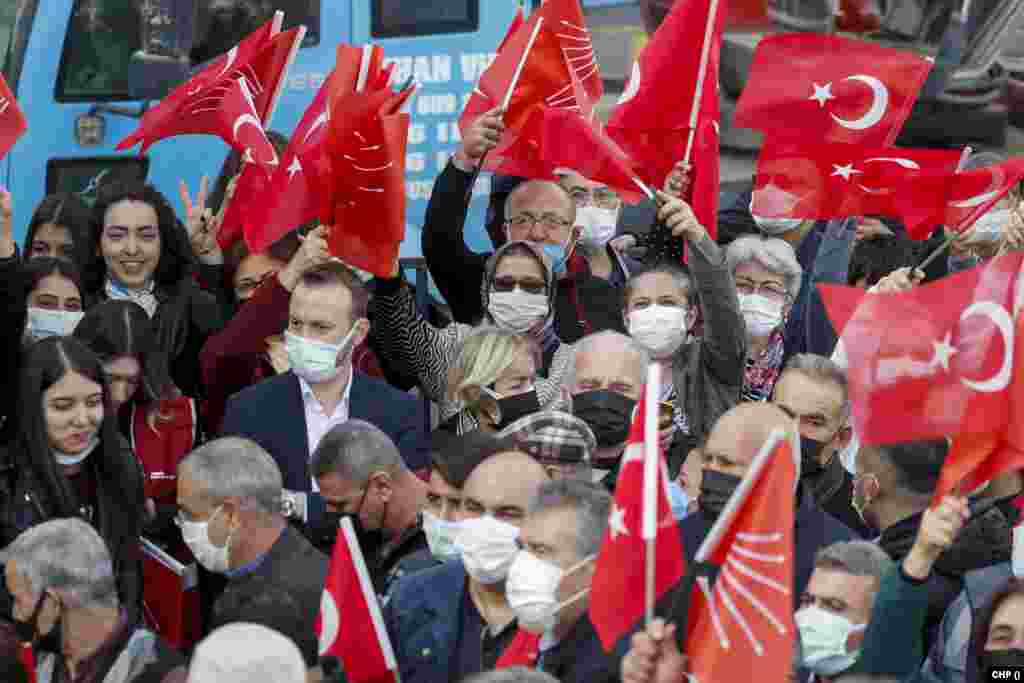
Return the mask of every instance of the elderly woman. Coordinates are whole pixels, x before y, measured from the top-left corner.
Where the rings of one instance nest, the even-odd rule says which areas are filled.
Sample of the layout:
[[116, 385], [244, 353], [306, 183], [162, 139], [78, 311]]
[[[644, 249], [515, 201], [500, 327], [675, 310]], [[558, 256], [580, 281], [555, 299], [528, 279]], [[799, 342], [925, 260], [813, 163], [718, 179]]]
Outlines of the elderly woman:
[[747, 354], [745, 364], [745, 375], [741, 396], [743, 401], [767, 401], [782, 368], [784, 353], [784, 326], [801, 286], [802, 271], [792, 247], [781, 239], [749, 235], [736, 239], [726, 248], [726, 263], [733, 275], [740, 309], [747, 331]]

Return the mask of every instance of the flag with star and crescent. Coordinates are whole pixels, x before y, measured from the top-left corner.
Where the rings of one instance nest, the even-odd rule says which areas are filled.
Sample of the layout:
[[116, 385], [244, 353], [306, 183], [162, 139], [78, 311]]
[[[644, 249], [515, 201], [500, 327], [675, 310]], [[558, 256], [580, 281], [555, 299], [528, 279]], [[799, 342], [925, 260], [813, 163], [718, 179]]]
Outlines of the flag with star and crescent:
[[763, 131], [768, 138], [809, 140], [887, 147], [893, 144], [911, 110], [933, 64], [927, 58], [872, 43], [828, 34], [786, 33], [763, 38], [756, 48], [746, 86], [741, 94], [733, 120], [735, 126]]
[[27, 121], [5, 79], [0, 73], [0, 158], [3, 158], [16, 141], [27, 131]]
[[[262, 131], [269, 124], [288, 71], [307, 29], [302, 26], [280, 33], [284, 13], [278, 12], [275, 17], [244, 39], [239, 44], [173, 91], [156, 106], [144, 114], [137, 129], [117, 145], [116, 149], [123, 150], [142, 143], [141, 154], [157, 141], [180, 135], [195, 134], [215, 134], [249, 158], [256, 157], [256, 151], [247, 148], [238, 138], [239, 132], [253, 126]], [[227, 132], [221, 124], [223, 106], [232, 86], [241, 78], [251, 95], [254, 112], [240, 114]], [[277, 165], [276, 156], [264, 163]]]
[[[597, 560], [591, 586], [589, 615], [605, 650], [610, 652], [621, 638], [640, 622], [644, 614], [645, 596], [645, 555], [646, 541], [642, 535], [644, 475], [644, 401], [637, 406], [620, 467], [611, 514]], [[667, 490], [668, 478], [663, 456], [659, 453], [656, 520], [655, 600], [661, 599], [685, 574], [686, 564], [679, 527], [672, 513]]]
[[1014, 375], [1022, 370], [1014, 365], [1016, 281], [1024, 255], [1018, 252], [999, 257], [985, 264], [900, 293], [866, 293], [860, 289], [830, 285], [818, 285], [835, 330], [840, 331], [849, 359], [848, 377], [854, 427], [863, 444], [879, 444], [941, 438], [947, 436], [1002, 432], [1010, 417], [1009, 393]]

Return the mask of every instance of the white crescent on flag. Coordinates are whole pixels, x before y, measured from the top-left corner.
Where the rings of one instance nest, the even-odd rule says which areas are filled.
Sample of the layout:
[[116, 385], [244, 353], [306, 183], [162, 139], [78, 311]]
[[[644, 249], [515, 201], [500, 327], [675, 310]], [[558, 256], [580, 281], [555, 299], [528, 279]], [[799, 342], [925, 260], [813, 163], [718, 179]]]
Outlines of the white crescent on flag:
[[1005, 180], [1005, 175], [1002, 168], [997, 166], [986, 170], [990, 172], [992, 181], [988, 189], [984, 192], [964, 200], [949, 203], [950, 207], [965, 209], [978, 207], [992, 200], [997, 197]]
[[998, 372], [986, 380], [975, 380], [963, 379], [959, 380], [966, 386], [981, 393], [992, 393], [1002, 391], [1010, 383], [1013, 367], [1013, 356], [1014, 332], [1013, 321], [1009, 313], [1002, 305], [989, 301], [981, 301], [974, 303], [965, 310], [961, 316], [960, 320], [976, 315], [983, 315], [989, 317], [999, 330], [1003, 340], [1003, 361]]
[[830, 112], [831, 118], [842, 127], [852, 130], [866, 130], [878, 124], [884, 117], [888, 108], [889, 94], [885, 84], [876, 78], [868, 75], [858, 74], [842, 79], [846, 81], [853, 81], [860, 82], [868, 86], [872, 92], [872, 104], [864, 115], [857, 119], [848, 120], [840, 117]]
[[[866, 164], [874, 162], [886, 162], [893, 163], [907, 170], [920, 170], [920, 165], [914, 161], [909, 159], [894, 157], [876, 157], [865, 159], [861, 164]], [[892, 189], [888, 188], [871, 188], [859, 183], [858, 187], [863, 191], [870, 194], [892, 194]]]

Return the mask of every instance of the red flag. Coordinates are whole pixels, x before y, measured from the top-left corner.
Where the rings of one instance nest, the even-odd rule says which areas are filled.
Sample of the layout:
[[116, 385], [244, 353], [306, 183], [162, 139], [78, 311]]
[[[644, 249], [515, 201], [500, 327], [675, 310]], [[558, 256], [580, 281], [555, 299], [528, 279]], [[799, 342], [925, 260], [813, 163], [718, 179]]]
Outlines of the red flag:
[[[261, 182], [264, 174], [250, 173], [245, 169], [237, 187], [229, 213], [237, 204], [244, 213], [238, 220], [243, 224], [246, 241], [251, 253], [258, 253], [266, 249], [290, 231], [317, 218], [320, 205], [308, 175], [312, 170], [303, 167], [301, 157], [311, 155], [320, 148], [326, 136], [328, 91], [333, 72], [323, 84], [295, 130], [278, 166], [269, 181]], [[248, 176], [251, 182], [242, 187]], [[225, 215], [225, 225], [229, 221]]]
[[324, 588], [316, 630], [319, 637], [320, 656], [337, 656], [341, 661], [348, 681], [352, 683], [396, 683], [398, 679], [396, 659], [384, 623], [376, 595], [350, 518], [342, 518], [338, 535]]
[[918, 239], [924, 239], [939, 223], [954, 231], [964, 231], [1005, 196], [1016, 185], [1024, 178], [1024, 158], [1014, 158], [1002, 163], [956, 173], [922, 175], [904, 192], [897, 193], [896, 199], [910, 235]]
[[502, 653], [495, 665], [496, 669], [522, 666], [533, 668], [536, 664], [539, 654], [539, 649], [541, 634], [535, 634], [522, 629], [518, 629], [516, 635]]
[[[282, 16], [279, 11], [273, 19], [216, 60], [191, 79], [174, 90], [155, 107], [144, 114], [138, 128], [116, 146], [118, 150], [124, 150], [142, 142], [140, 153], [144, 153], [153, 143], [169, 137], [188, 134], [221, 134], [218, 127], [219, 111], [230, 86], [239, 79], [244, 79], [252, 97], [257, 119], [261, 126], [267, 125], [275, 107], [287, 72], [307, 29], [301, 26], [284, 33], [278, 33]], [[228, 144], [234, 144], [230, 138], [224, 138]]]
[[30, 643], [21, 642], [18, 646], [18, 660], [26, 674], [27, 683], [37, 683], [38, 679], [35, 656], [32, 644]]
[[[879, 444], [939, 438], [949, 435], [999, 433], [1007, 423], [1014, 353], [1014, 286], [1024, 255], [1016, 253], [999, 257], [983, 267], [974, 268], [904, 292], [865, 295], [860, 289], [821, 284], [820, 290], [830, 316], [842, 334], [849, 363], [847, 374], [855, 428], [863, 444]], [[842, 317], [854, 307], [855, 311], [843, 328]]]
[[[636, 60], [628, 84], [609, 120], [608, 132], [633, 158], [645, 181], [653, 187], [662, 187], [674, 164], [684, 159], [689, 132], [691, 112], [701, 76], [701, 59], [710, 13], [714, 5], [718, 8], [712, 21], [697, 127], [704, 144], [698, 154], [698, 171], [692, 179], [703, 186], [704, 161], [713, 159], [715, 176], [718, 167], [717, 138], [714, 142], [714, 155], [705, 149], [712, 130], [707, 122], [717, 124], [719, 117], [718, 84], [720, 46], [725, 13], [721, 0], [697, 0], [676, 3]], [[709, 226], [708, 217], [697, 214], [703, 225]], [[712, 195], [718, 197], [717, 180]]]
[[14, 144], [27, 130], [27, 121], [6, 81], [0, 73], [0, 158], [3, 158]]
[[735, 126], [761, 130], [776, 138], [851, 143], [877, 147], [890, 147], [899, 133], [931, 68], [932, 63], [920, 56], [867, 42], [827, 34], [785, 33], [764, 38], [755, 51], [746, 87], [741, 94], [733, 120]]
[[[646, 542], [642, 536], [644, 469], [644, 401], [637, 406], [626, 448], [622, 457], [612, 510], [607, 529], [599, 552], [591, 585], [589, 615], [605, 650], [610, 652], [618, 640], [640, 621], [644, 614], [645, 596], [645, 562]], [[668, 477], [663, 458], [659, 452], [656, 549], [655, 600], [659, 599], [683, 578], [685, 571], [685, 558], [678, 526], [671, 512], [667, 491]]]
[[[495, 66], [499, 56], [504, 54], [507, 46], [514, 37], [518, 35], [521, 28], [525, 23], [523, 11], [520, 7], [516, 13], [495, 53], [495, 58], [481, 76], [470, 96], [459, 119], [460, 132], [464, 136], [475, 119], [500, 104], [501, 100], [500, 92], [500, 84], [503, 80], [507, 83], [511, 82], [516, 63], [505, 57]], [[489, 73], [493, 67], [495, 73]], [[482, 84], [487, 91], [482, 89]]]
[[954, 173], [960, 159], [960, 152], [952, 150], [877, 148], [841, 143], [804, 144], [768, 139], [763, 145], [758, 159], [752, 210], [759, 216], [811, 219], [828, 219], [870, 215], [901, 216], [905, 203], [933, 202], [928, 196], [921, 196], [920, 185], [915, 182], [923, 175]]
[[689, 672], [696, 681], [739, 681], [749, 679], [751, 671], [757, 671], [757, 680], [784, 681], [789, 675], [796, 629], [793, 619], [795, 600], [792, 592], [795, 513], [792, 496], [798, 477], [798, 449], [777, 429], [753, 462], [748, 472], [697, 552], [695, 562], [714, 564], [719, 570], [713, 585], [705, 575], [697, 578], [690, 601], [685, 650], [689, 658]]

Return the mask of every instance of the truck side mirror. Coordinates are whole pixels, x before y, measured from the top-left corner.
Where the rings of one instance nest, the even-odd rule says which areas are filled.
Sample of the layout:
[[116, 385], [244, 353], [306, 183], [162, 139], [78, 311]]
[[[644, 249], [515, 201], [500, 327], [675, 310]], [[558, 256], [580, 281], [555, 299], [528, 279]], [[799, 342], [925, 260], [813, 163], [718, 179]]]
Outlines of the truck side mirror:
[[195, 0], [143, 0], [140, 7], [140, 35], [142, 48], [131, 56], [128, 72], [129, 89], [133, 98], [143, 100], [158, 100], [187, 79], [191, 68], [189, 56], [193, 40], [196, 11]]

